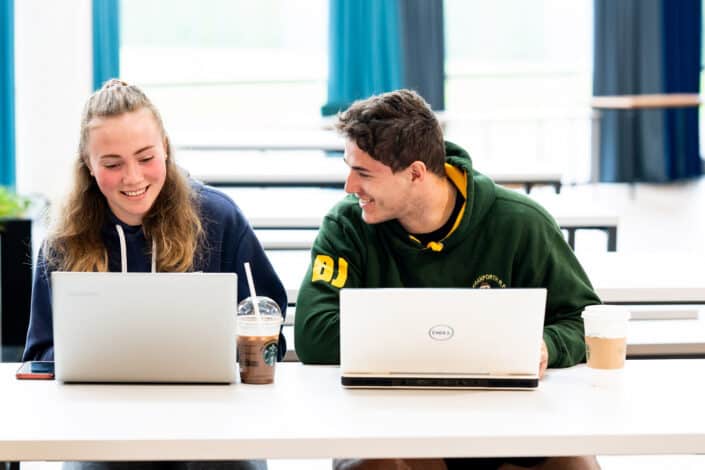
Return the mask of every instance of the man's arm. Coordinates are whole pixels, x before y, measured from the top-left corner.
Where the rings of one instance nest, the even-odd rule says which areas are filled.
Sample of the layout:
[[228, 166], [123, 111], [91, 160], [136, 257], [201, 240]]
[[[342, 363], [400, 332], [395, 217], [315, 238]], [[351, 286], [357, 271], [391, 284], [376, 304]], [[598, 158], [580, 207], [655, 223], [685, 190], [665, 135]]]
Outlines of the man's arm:
[[593, 289], [589, 280], [570, 247], [566, 242], [560, 229], [548, 213], [539, 207], [540, 216], [525, 217], [515, 224], [522, 226], [522, 235], [515, 254], [512, 282], [513, 287], [543, 287], [547, 289], [547, 296], [543, 335], [547, 356], [546, 367], [569, 367], [585, 360], [584, 328], [581, 314], [586, 305], [601, 303]]
[[601, 303], [588, 278], [571, 249], [559, 233], [559, 238], [549, 245], [540, 283], [547, 287], [548, 293], [543, 337], [548, 353], [547, 367], [569, 367], [585, 360], [585, 351], [584, 328], [581, 314], [586, 305]]
[[340, 360], [339, 306], [339, 292], [342, 287], [359, 287], [361, 283], [360, 267], [362, 258], [361, 249], [355, 233], [350, 230], [343, 230], [338, 222], [327, 217], [324, 221], [311, 251], [311, 262], [300, 288], [296, 306], [295, 335], [295, 345], [297, 354], [302, 363], [325, 364], [338, 364]]

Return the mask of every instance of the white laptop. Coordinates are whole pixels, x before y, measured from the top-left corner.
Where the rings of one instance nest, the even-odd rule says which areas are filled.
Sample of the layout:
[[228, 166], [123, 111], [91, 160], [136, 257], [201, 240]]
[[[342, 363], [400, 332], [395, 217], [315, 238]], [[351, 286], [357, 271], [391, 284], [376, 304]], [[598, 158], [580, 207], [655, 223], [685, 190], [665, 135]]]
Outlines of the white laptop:
[[236, 377], [236, 350], [235, 321], [237, 301], [237, 276], [231, 273], [106, 273], [52, 272], [55, 378], [65, 382], [163, 382], [186, 383], [232, 383]]
[[340, 295], [341, 382], [347, 387], [382, 388], [458, 388], [530, 389], [538, 387], [538, 373], [547, 289], [450, 289], [428, 288], [381, 288], [377, 289], [342, 289]]

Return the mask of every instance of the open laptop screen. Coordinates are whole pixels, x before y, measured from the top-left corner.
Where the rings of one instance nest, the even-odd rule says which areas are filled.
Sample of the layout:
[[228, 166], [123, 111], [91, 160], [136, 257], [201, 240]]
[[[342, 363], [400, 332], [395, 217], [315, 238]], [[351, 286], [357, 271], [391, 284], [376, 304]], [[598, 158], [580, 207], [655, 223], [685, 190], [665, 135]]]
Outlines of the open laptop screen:
[[54, 347], [57, 379], [64, 381], [99, 382], [211, 382], [226, 383], [235, 381], [235, 322], [237, 299], [237, 276], [232, 273], [106, 273], [52, 272]]
[[524, 388], [536, 386], [546, 300], [546, 289], [450, 289], [428, 288], [381, 288], [377, 289], [342, 289], [340, 299], [341, 370], [343, 384], [351, 386], [383, 386]]

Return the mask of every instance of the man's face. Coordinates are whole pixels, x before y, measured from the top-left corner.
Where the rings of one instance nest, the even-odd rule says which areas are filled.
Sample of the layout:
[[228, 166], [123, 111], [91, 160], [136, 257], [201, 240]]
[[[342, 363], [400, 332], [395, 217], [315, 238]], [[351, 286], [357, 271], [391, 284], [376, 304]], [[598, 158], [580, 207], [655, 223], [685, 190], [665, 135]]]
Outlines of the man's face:
[[364, 221], [369, 224], [375, 224], [395, 219], [402, 220], [411, 213], [412, 204], [411, 191], [412, 179], [408, 168], [393, 174], [391, 168], [376, 160], [358, 147], [354, 141], [347, 139], [345, 145], [345, 162], [350, 168], [345, 184], [345, 191], [358, 197]]
[[89, 167], [93, 173], [99, 188], [106, 198], [109, 206], [117, 218], [128, 225], [140, 225], [143, 218], [151, 208], [165, 183], [166, 175], [166, 150], [165, 141], [154, 117], [147, 108], [113, 117], [97, 118], [92, 121], [87, 148]]

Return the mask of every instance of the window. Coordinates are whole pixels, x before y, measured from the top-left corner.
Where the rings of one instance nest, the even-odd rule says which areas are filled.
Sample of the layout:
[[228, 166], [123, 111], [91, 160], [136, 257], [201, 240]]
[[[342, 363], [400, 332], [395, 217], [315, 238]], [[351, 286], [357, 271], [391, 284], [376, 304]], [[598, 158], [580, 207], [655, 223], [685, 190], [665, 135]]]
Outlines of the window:
[[446, 107], [448, 114], [447, 136], [468, 148], [481, 170], [482, 163], [508, 165], [540, 164], [550, 168], [559, 168], [568, 180], [588, 180], [590, 165], [590, 99], [592, 92], [592, 0], [503, 0], [492, 2], [477, 0], [444, 0], [446, 45]]
[[230, 132], [247, 128], [289, 128], [312, 127], [319, 124], [321, 106], [325, 101], [327, 73], [327, 44], [328, 0], [259, 0], [255, 2], [226, 0], [121, 0], [121, 73], [123, 78], [142, 87], [162, 112], [166, 127], [172, 135], [202, 131], [213, 132]]

